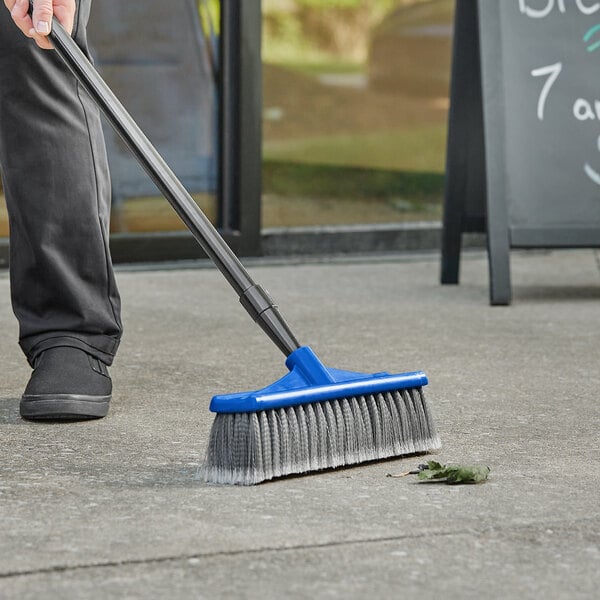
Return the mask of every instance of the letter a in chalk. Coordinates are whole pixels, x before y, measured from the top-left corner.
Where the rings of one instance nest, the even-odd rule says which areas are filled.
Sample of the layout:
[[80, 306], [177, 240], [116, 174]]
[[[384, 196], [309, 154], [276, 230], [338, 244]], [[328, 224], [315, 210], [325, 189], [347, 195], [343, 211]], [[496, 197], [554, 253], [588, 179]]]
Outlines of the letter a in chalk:
[[578, 98], [574, 104], [573, 109], [573, 113], [576, 119], [580, 121], [592, 120], [596, 120], [596, 115], [590, 103], [586, 99]]

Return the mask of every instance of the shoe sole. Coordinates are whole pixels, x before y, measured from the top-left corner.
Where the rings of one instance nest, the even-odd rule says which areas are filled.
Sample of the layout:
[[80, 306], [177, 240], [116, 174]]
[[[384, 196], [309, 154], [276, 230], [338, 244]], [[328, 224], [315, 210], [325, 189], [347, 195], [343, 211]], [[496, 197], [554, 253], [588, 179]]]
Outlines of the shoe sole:
[[20, 402], [20, 414], [25, 419], [47, 421], [51, 420], [58, 421], [66, 421], [96, 419], [104, 417], [108, 412], [111, 396], [97, 396], [66, 394], [48, 394], [46, 395], [23, 395]]

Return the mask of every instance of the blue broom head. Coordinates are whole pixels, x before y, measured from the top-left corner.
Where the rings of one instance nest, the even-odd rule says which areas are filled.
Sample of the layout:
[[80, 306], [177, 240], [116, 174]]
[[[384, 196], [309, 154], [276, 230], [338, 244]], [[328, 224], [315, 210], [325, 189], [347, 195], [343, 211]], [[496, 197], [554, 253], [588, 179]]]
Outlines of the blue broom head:
[[224, 395], [213, 396], [209, 409], [216, 413], [246, 413], [290, 407], [309, 403], [381, 393], [402, 389], [419, 388], [428, 383], [427, 375], [420, 371], [397, 374], [391, 374], [384, 372], [369, 374], [326, 368], [309, 346], [302, 346], [288, 356], [286, 363], [289, 373], [274, 383], [260, 390]]

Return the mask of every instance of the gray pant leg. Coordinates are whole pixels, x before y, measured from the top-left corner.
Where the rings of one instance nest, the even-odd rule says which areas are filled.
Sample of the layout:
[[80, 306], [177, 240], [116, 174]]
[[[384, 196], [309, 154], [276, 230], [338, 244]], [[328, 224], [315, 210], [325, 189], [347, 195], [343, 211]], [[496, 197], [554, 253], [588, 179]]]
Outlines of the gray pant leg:
[[[54, 52], [41, 50], [18, 30], [4, 6], [0, 4], [0, 163], [9, 216], [10, 234], [10, 275], [13, 309], [20, 325], [20, 344], [30, 363], [46, 348], [65, 345], [80, 347], [110, 365], [117, 349], [121, 334], [120, 301], [114, 278], [108, 246], [108, 231], [110, 207], [110, 180], [99, 114], [92, 102]], [[87, 52], [86, 29], [91, 0], [79, 0], [74, 36], [80, 46]]]

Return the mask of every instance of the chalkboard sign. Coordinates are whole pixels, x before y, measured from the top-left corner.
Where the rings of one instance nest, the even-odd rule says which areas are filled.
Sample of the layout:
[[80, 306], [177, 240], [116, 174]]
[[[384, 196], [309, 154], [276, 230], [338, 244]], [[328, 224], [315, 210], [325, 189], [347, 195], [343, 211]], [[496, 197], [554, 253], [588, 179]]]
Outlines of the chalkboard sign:
[[461, 232], [487, 230], [490, 265], [490, 294], [492, 304], [508, 304], [511, 300], [509, 254], [510, 247], [600, 247], [600, 0], [457, 0], [455, 30], [442, 261], [442, 283], [457, 283]]

